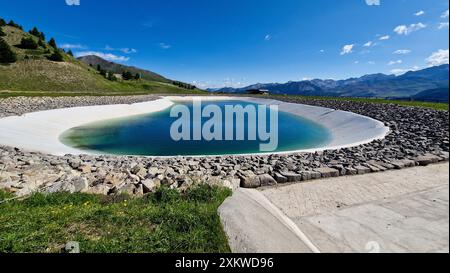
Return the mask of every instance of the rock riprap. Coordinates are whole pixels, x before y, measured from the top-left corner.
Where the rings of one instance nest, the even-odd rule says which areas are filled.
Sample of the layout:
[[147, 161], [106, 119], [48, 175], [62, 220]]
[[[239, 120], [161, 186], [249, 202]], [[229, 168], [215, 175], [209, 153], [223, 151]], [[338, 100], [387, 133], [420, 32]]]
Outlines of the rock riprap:
[[[322, 178], [350, 175], [358, 175], [417, 166], [422, 166], [449, 160], [449, 111], [439, 111], [423, 108], [407, 107], [390, 104], [379, 104], [334, 100], [304, 99], [284, 97], [283, 101], [312, 105], [353, 112], [382, 121], [392, 130], [385, 139], [351, 148], [313, 153], [298, 153], [282, 155], [266, 155], [244, 156], [152, 158], [145, 157], [78, 155], [55, 156], [26, 151], [13, 147], [0, 146], [0, 189], [12, 192], [21, 197], [37, 191], [44, 192], [82, 192], [107, 195], [124, 193], [139, 196], [153, 191], [163, 186], [182, 191], [198, 183], [224, 186], [234, 189], [240, 186], [252, 188], [288, 183], [294, 183]], [[20, 115], [31, 112], [69, 107], [94, 105], [127, 104], [152, 100], [160, 97], [151, 94], [150, 96], [116, 97], [9, 98], [0, 100], [0, 118], [13, 115]]]

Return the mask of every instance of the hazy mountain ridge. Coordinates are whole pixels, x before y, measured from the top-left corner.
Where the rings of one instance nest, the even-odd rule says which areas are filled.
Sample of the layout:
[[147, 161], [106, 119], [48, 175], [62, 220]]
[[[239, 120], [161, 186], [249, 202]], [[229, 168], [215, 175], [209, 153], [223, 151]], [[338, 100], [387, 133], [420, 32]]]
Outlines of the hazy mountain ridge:
[[266, 89], [275, 94], [300, 95], [332, 96], [345, 97], [370, 97], [389, 98], [393, 97], [408, 98], [420, 93], [428, 90], [445, 89], [448, 91], [449, 83], [449, 64], [432, 67], [417, 71], [411, 71], [399, 76], [380, 74], [382, 73], [366, 75], [359, 78], [352, 78], [344, 80], [324, 80], [318, 79], [295, 82], [262, 84], [260, 83], [242, 88], [223, 88], [209, 91], [213, 92], [236, 93], [244, 93], [250, 89]]

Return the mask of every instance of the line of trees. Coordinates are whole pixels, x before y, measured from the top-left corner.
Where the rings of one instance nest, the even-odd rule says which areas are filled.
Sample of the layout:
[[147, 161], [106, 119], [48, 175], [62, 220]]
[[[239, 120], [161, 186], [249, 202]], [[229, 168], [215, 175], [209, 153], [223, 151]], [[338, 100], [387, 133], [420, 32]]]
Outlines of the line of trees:
[[197, 88], [195, 85], [193, 85], [186, 83], [177, 81], [173, 81], [172, 84], [181, 88], [187, 89], [189, 90], [193, 90]]
[[12, 20], [11, 20], [6, 24], [9, 26], [17, 28], [21, 30], [23, 30], [23, 27], [20, 25], [16, 23]]
[[122, 77], [125, 81], [130, 80], [140, 80], [141, 78], [141, 74], [139, 73], [134, 74], [129, 71], [125, 71], [122, 73]]
[[[97, 65], [97, 70], [100, 74], [101, 75], [106, 79], [112, 81], [117, 81], [117, 77], [115, 75], [113, 71], [106, 71], [104, 68], [103, 70], [100, 64]], [[89, 65], [92, 67], [92, 64]]]
[[45, 41], [45, 35], [44, 33], [39, 31], [36, 27], [35, 27], [28, 32], [32, 35], [33, 35], [38, 38]]
[[[99, 74], [103, 76], [104, 78], [109, 80], [112, 81], [117, 81], [118, 79], [113, 71], [108, 71], [102, 68], [100, 64], [97, 64], [96, 70], [97, 70]], [[125, 81], [134, 80], [140, 80], [142, 77], [140, 73], [133, 74], [132, 72], [128, 71], [123, 71], [121, 75], [123, 80]], [[88, 64], [92, 67], [94, 66], [92, 64]]]
[[[51, 38], [47, 44], [54, 50], [48, 50], [47, 45], [45, 41], [45, 34], [41, 31], [39, 31], [37, 27], [33, 27], [28, 33], [38, 38], [37, 42], [34, 37], [23, 37], [18, 47], [25, 49], [30, 49], [34, 50], [40, 47], [46, 49], [45, 53], [50, 54], [47, 58], [52, 61], [59, 62], [64, 61], [64, 55], [62, 51], [58, 47], [56, 42], [54, 38]], [[23, 30], [22, 26], [18, 24], [11, 20], [7, 23], [3, 18], [0, 18], [0, 59], [0, 63], [12, 63], [17, 61], [17, 56], [5, 40], [4, 41], [1, 37], [6, 36], [1, 27], [8, 26], [17, 28]], [[70, 50], [67, 55], [73, 56], [73, 54]]]

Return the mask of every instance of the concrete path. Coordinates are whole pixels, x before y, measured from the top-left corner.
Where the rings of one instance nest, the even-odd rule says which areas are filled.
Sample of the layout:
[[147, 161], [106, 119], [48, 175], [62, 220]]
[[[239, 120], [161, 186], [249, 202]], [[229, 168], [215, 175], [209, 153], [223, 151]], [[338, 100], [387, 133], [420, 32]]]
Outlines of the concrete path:
[[230, 244], [233, 252], [415, 252], [449, 252], [449, 163], [351, 177], [342, 177], [270, 188], [259, 191], [240, 189], [222, 205], [219, 212], [226, 231], [230, 238]]

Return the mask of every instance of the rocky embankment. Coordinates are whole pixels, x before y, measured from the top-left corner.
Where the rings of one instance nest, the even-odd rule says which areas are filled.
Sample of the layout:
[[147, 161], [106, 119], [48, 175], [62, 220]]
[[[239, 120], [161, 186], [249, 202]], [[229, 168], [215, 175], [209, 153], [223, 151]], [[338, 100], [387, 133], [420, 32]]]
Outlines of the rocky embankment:
[[[319, 106], [348, 111], [368, 116], [381, 121], [391, 128], [391, 132], [385, 139], [356, 147], [310, 154], [211, 157], [199, 158], [180, 157], [174, 158], [155, 158], [118, 156], [68, 155], [62, 157], [24, 151], [17, 148], [0, 146], [0, 189], [10, 191], [21, 197], [36, 191], [47, 192], [67, 191], [72, 192], [85, 192], [99, 194], [121, 194], [141, 195], [153, 191], [162, 185], [177, 189], [181, 191], [197, 183], [205, 183], [235, 188], [239, 186], [253, 188], [346, 175], [356, 175], [430, 164], [449, 160], [449, 111], [438, 111], [422, 108], [404, 107], [395, 105], [363, 103], [346, 101], [300, 99], [287, 97], [282, 100], [293, 102]], [[158, 96], [136, 96], [132, 97], [79, 97], [57, 98], [10, 98], [0, 100], [0, 118], [15, 115], [44, 110], [78, 106], [134, 103], [156, 99]]]

